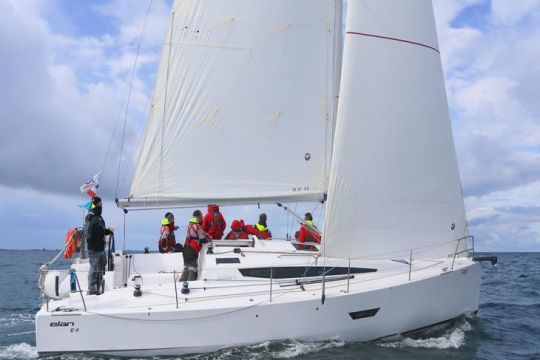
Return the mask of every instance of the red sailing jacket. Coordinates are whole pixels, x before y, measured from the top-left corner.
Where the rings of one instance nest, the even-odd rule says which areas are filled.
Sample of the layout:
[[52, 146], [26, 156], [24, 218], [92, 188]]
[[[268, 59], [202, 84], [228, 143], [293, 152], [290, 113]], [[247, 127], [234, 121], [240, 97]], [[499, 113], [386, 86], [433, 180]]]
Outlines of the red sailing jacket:
[[206, 236], [200, 224], [194, 222], [190, 222], [187, 228], [187, 231], [185, 243], [185, 247], [190, 247], [194, 249], [197, 257], [202, 247], [202, 241]]
[[224, 231], [226, 227], [226, 221], [222, 215], [219, 211], [219, 206], [215, 205], [208, 205], [208, 211], [205, 215], [203, 219], [202, 226], [203, 230], [213, 239], [221, 239], [223, 235]]
[[321, 241], [321, 236], [317, 233], [310, 230], [306, 225], [302, 224], [299, 230], [298, 234], [297, 241], [301, 243], [306, 242], [311, 242], [320, 243]]
[[239, 232], [237, 232], [233, 230], [232, 230], [226, 235], [225, 239], [237, 240], [240, 239], [247, 239], [249, 238], [248, 233], [242, 230]]
[[[255, 235], [260, 239], [268, 239], [272, 237], [270, 230], [266, 227], [262, 225], [257, 224], [255, 225], [247, 225], [246, 224], [245, 229], [248, 234]], [[261, 230], [258, 229], [260, 228]]]
[[[176, 243], [174, 231], [175, 229], [174, 222], [173, 224], [163, 225], [162, 226], [160, 232], [160, 238], [158, 241], [158, 247], [162, 253], [167, 253], [171, 252], [173, 248]], [[163, 244], [162, 240], [165, 240], [165, 244]]]

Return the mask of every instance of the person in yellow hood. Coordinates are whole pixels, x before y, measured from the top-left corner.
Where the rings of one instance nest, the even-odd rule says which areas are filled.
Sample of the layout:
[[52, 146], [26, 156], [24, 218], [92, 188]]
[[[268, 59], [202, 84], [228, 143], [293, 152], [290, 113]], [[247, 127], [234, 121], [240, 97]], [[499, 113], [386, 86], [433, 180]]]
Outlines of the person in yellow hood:
[[174, 252], [174, 248], [176, 244], [175, 235], [174, 231], [178, 229], [174, 222], [174, 216], [171, 212], [167, 212], [162, 220], [162, 224], [160, 232], [160, 237], [158, 243], [158, 248], [160, 253], [165, 253]]
[[246, 224], [245, 229], [248, 234], [255, 235], [260, 239], [271, 239], [272, 235], [270, 231], [267, 226], [267, 216], [264, 212], [259, 215], [259, 221], [254, 225], [247, 225]]

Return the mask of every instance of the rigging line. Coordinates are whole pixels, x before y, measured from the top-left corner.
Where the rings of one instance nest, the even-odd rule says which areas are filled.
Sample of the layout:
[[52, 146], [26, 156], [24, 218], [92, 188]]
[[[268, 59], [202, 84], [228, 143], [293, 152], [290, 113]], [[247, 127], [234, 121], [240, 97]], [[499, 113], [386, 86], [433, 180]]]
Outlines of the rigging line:
[[[287, 211], [286, 216], [286, 240], [290, 240], [290, 235], [292, 231], [292, 224], [290, 225], [289, 222], [289, 214]], [[286, 206], [288, 207], [289, 205], [287, 202]], [[289, 225], [290, 227], [289, 229]]]
[[[323, 210], [324, 205], [322, 206], [321, 206], [319, 214], [317, 221], [317, 225], [318, 223], [320, 227], [320, 220], [322, 216]], [[323, 232], [324, 231], [321, 231], [321, 236]], [[322, 235], [321, 237], [321, 242], [322, 240]]]
[[319, 202], [318, 201], [315, 207], [311, 212], [313, 214], [316, 212], [319, 207], [321, 203]]
[[[354, 257], [350, 259], [357, 260], [363, 260], [361, 259], [367, 260], [374, 259], [375, 255], [376, 256], [388, 255], [397, 254], [402, 254], [406, 252], [411, 250], [415, 251], [416, 254], [418, 252], [414, 250], [427, 249], [434, 249], [454, 242], [457, 240], [453, 240], [439, 243], [435, 243], [428, 245], [418, 247], [409, 249], [403, 249], [394, 251], [375, 254], [368, 255], [359, 257]], [[375, 258], [377, 261], [378, 259], [379, 258]]]
[[138, 59], [140, 51], [143, 36], [145, 32], [148, 19], [153, 0], [150, 0], [147, 9], [142, 31], [138, 42], [135, 59], [132, 70], [131, 79], [129, 87], [124, 120], [121, 145], [119, 159], [118, 164], [116, 184], [116, 193], [115, 197], [118, 198], [119, 186], [119, 181], [123, 150], [124, 149], [125, 133], [127, 122], [129, 108], [131, 96], [136, 69]]
[[120, 110], [116, 118], [115, 123], [107, 149], [102, 165], [100, 170], [102, 175], [102, 181], [103, 179], [103, 171], [109, 155], [112, 145], [114, 138], [116, 132], [118, 127], [118, 123], [124, 110], [124, 106], [126, 102], [128, 95], [129, 90], [127, 88], [124, 96]]
[[[132, 164], [136, 153], [136, 150], [141, 147], [140, 146], [143, 139], [143, 137], [144, 131], [141, 132], [140, 131], [136, 141], [136, 145], [132, 150], [131, 154], [129, 157], [128, 164]], [[146, 101], [144, 108], [145, 109], [144, 114], [145, 114], [145, 118], [148, 118], [150, 111], [151, 106], [148, 106], [148, 105], [150, 101], [150, 95], [148, 95]], [[118, 193], [121, 190], [127, 178], [127, 172], [123, 175], [122, 182], [121, 182], [118, 188]]]

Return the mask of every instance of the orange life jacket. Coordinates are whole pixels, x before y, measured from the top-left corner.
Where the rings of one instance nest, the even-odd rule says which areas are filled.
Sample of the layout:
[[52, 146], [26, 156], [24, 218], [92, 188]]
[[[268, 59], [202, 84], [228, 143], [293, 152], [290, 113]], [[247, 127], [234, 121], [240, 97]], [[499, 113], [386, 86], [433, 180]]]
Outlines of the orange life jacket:
[[79, 238], [79, 234], [76, 228], [71, 228], [66, 234], [65, 242], [64, 257], [67, 259], [71, 259], [76, 251]]

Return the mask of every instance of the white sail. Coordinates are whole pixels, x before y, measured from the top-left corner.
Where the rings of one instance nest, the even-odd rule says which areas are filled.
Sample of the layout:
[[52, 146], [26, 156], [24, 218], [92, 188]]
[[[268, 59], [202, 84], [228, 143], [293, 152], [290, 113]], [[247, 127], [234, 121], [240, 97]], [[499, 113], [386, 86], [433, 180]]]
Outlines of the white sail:
[[329, 171], [334, 92], [335, 52], [335, 0], [184, 0], [175, 2], [170, 25], [161, 59], [153, 103], [129, 198], [120, 202], [121, 206], [199, 205], [211, 202], [230, 204], [278, 201], [323, 200]]
[[388, 256], [402, 251], [403, 256], [413, 249], [413, 258], [442, 257], [454, 253], [458, 239], [466, 235], [466, 222], [456, 157], [450, 124], [441, 63], [431, 1], [349, 0], [341, 86], [329, 188], [324, 239], [326, 255], [345, 258]]

